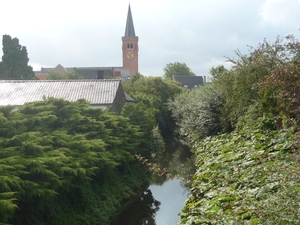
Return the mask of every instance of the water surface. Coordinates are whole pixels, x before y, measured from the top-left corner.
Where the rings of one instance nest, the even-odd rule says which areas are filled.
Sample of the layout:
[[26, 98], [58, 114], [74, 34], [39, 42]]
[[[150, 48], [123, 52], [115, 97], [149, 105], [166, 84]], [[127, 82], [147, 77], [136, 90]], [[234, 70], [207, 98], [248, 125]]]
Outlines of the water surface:
[[160, 207], [155, 216], [156, 225], [175, 225], [180, 219], [178, 214], [184, 206], [184, 201], [188, 198], [189, 192], [186, 188], [183, 187], [181, 181], [177, 179], [172, 180], [167, 180], [162, 186], [156, 185], [150, 185], [149, 189], [150, 189], [154, 198], [161, 203]]

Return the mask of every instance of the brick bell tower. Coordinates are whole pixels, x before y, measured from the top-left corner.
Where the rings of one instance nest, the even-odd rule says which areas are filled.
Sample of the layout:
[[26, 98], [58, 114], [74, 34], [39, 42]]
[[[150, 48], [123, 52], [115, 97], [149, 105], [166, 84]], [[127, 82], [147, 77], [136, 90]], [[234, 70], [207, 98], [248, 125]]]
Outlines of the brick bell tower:
[[129, 69], [130, 73], [130, 75], [132, 75], [138, 72], [138, 36], [135, 35], [134, 25], [133, 22], [130, 5], [129, 5], [127, 17], [126, 27], [125, 30], [125, 34], [122, 38], [122, 42], [123, 62], [123, 68]]

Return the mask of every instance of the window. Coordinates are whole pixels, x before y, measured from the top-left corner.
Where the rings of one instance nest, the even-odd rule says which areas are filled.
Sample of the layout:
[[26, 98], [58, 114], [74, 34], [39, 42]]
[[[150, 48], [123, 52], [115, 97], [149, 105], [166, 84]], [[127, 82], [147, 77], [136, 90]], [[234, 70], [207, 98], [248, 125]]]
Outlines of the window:
[[127, 43], [127, 50], [133, 50], [133, 43]]

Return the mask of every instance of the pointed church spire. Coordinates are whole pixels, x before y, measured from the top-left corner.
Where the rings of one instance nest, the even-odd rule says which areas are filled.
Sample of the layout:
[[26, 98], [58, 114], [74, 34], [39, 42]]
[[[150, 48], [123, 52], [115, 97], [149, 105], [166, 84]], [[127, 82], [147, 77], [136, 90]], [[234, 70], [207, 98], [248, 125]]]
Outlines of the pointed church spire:
[[130, 3], [129, 6], [128, 10], [127, 19], [125, 33], [125, 37], [131, 37], [135, 36], [135, 33], [133, 21], [132, 17]]

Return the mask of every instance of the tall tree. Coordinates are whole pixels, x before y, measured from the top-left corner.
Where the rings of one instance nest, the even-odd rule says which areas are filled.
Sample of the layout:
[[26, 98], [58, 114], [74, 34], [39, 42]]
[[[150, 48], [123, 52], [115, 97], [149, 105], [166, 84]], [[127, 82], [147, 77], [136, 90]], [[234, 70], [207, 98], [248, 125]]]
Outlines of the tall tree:
[[13, 38], [13, 39], [8, 35], [3, 35], [3, 51], [2, 62], [0, 62], [0, 79], [11, 79], [15, 80], [26, 79], [35, 79], [35, 75], [31, 66], [28, 66], [29, 59], [28, 56], [27, 49], [25, 46], [21, 46], [18, 39], [17, 38]]
[[163, 69], [164, 71], [164, 76], [163, 74], [164, 79], [173, 79], [174, 74], [175, 75], [184, 76], [195, 76], [195, 75], [191, 70], [185, 63], [175, 62], [174, 63], [170, 63], [166, 65], [167, 66]]
[[[177, 83], [170, 80], [164, 80], [160, 77], [142, 77], [133, 82], [129, 81], [123, 83], [124, 90], [137, 101], [138, 104], [134, 104], [133, 106], [123, 106], [123, 113], [128, 114], [125, 116], [129, 116], [134, 120], [134, 124], [139, 123], [143, 126], [145, 121], [144, 117], [147, 118], [148, 123], [146, 124], [151, 126], [158, 124], [161, 131], [163, 135], [168, 135], [173, 133], [173, 129], [175, 125], [170, 112], [165, 104], [167, 103], [169, 99], [174, 99], [175, 96], [181, 92], [181, 88]], [[155, 121], [152, 120], [153, 117], [148, 114], [155, 116]], [[149, 125], [151, 120], [154, 124]], [[141, 120], [136, 119], [140, 118]]]

